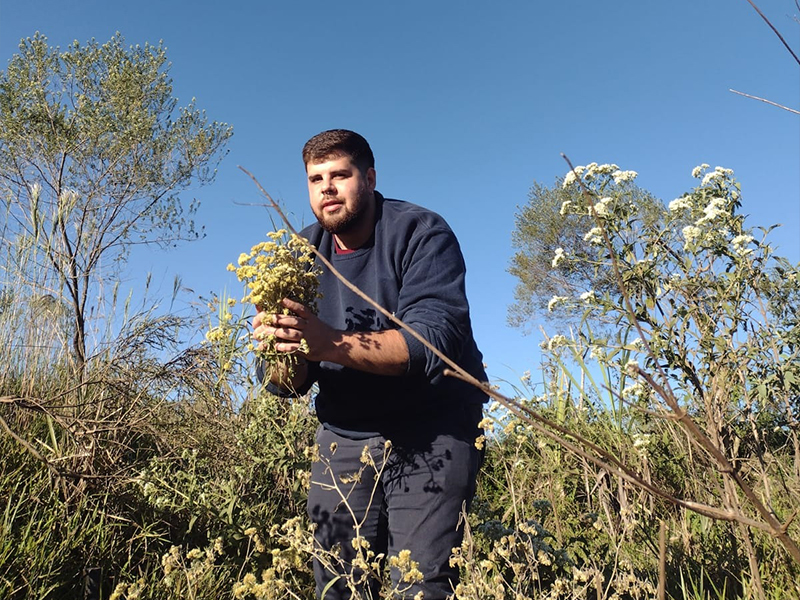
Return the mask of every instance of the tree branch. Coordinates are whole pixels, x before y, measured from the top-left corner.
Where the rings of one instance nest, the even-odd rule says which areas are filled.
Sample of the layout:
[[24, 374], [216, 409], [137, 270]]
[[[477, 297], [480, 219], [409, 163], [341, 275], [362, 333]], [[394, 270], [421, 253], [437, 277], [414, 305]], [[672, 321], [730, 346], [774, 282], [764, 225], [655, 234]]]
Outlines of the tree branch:
[[[374, 307], [391, 321], [411, 334], [452, 369], [445, 369], [444, 374], [460, 379], [477, 387], [499, 402], [515, 415], [531, 425], [535, 430], [555, 441], [565, 449], [675, 505], [715, 519], [737, 522], [772, 534], [780, 537], [780, 522], [776, 526], [770, 521], [766, 523], [751, 519], [740, 513], [721, 509], [700, 503], [679, 499], [645, 480], [608, 452], [587, 439], [554, 422], [491, 388], [487, 382], [481, 382], [460, 367], [420, 335], [341, 275], [313, 245], [308, 246], [321, 261], [345, 286]], [[240, 170], [249, 176], [292, 234], [299, 235], [280, 207], [252, 174], [240, 165]], [[800, 550], [793, 552], [792, 548], [797, 549], [793, 541], [784, 534], [781, 540], [796, 560], [800, 563]], [[567, 436], [598, 454], [599, 458], [561, 436]], [[630, 302], [625, 295], [625, 300], [630, 308]]]
[[749, 98], [757, 100], [777, 107], [792, 113], [795, 114], [800, 115], [800, 111], [796, 110], [772, 101], [756, 96], [741, 92], [733, 89], [729, 89], [730, 92]]
[[752, 0], [746, 0], [756, 11], [772, 30], [792, 56], [800, 66], [800, 59], [795, 53], [789, 45], [778, 31], [769, 20], [761, 11]]

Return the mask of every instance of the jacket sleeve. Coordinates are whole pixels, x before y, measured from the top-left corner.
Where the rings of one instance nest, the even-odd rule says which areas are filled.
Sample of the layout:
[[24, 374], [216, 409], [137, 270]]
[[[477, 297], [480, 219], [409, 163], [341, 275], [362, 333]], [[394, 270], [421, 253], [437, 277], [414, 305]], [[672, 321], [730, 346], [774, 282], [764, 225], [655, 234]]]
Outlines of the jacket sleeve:
[[[448, 227], [436, 226], [416, 231], [410, 239], [402, 263], [402, 280], [396, 316], [417, 332], [434, 347], [458, 364], [466, 343], [471, 340], [471, 326], [465, 288], [465, 264], [457, 239]], [[446, 364], [407, 331], [401, 330], [409, 350], [408, 375], [424, 374], [429, 380], [439, 379]]]

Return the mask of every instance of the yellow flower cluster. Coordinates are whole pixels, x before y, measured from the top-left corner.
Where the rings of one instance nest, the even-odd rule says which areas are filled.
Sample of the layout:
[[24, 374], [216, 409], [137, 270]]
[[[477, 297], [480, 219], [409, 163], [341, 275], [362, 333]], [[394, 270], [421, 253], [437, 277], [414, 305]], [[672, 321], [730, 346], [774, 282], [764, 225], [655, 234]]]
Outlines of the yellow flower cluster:
[[245, 530], [244, 534], [256, 545], [255, 550], [261, 554], [270, 553], [272, 566], [262, 571], [259, 577], [255, 572], [249, 572], [233, 585], [232, 594], [235, 599], [252, 598], [259, 600], [269, 600], [277, 598], [297, 598], [294, 592], [296, 585], [294, 575], [305, 567], [305, 557], [313, 546], [313, 539], [308, 531], [303, 529], [300, 518], [296, 517], [279, 526], [274, 524], [269, 533], [269, 537], [279, 537], [282, 543], [289, 547], [283, 549], [279, 548], [267, 549], [260, 540], [256, 529], [252, 527]]
[[260, 582], [255, 574], [251, 573], [245, 574], [241, 581], [234, 584], [232, 592], [234, 598], [239, 599], [250, 596], [254, 597], [258, 600], [264, 600], [283, 596], [287, 592], [286, 583], [281, 578], [274, 568], [269, 568], [263, 571]]
[[314, 256], [308, 241], [295, 234], [290, 235], [284, 228], [267, 234], [271, 241], [262, 242], [253, 246], [250, 252], [241, 254], [238, 259], [238, 265], [228, 264], [228, 270], [236, 273], [238, 279], [246, 283], [248, 292], [241, 301], [251, 303], [268, 312], [287, 312], [280, 302], [284, 298], [291, 298], [315, 311], [318, 294], [318, 280], [319, 270], [313, 267]]
[[400, 572], [402, 581], [408, 583], [413, 583], [420, 582], [425, 578], [419, 568], [419, 562], [411, 560], [411, 553], [408, 549], [403, 549], [395, 556], [389, 557], [389, 565], [393, 568], [397, 568]]
[[[222, 538], [216, 538], [213, 543], [204, 550], [199, 548], [190, 549], [184, 554], [180, 546], [173, 545], [168, 552], [162, 555], [162, 565], [164, 577], [162, 583], [168, 588], [173, 588], [175, 592], [180, 595], [184, 590], [193, 597], [204, 581], [208, 581], [216, 567], [217, 558], [223, 554], [223, 542]], [[124, 590], [118, 586], [115, 592], [119, 591], [119, 598], [123, 592], [126, 598], [134, 598], [130, 589]], [[182, 587], [188, 585], [188, 589]]]
[[[228, 264], [228, 270], [236, 273], [238, 279], [246, 284], [247, 292], [242, 299], [242, 303], [253, 303], [259, 310], [271, 313], [289, 314], [289, 310], [282, 306], [281, 301], [285, 298], [293, 300], [316, 312], [316, 302], [319, 297], [318, 286], [319, 268], [314, 266], [314, 257], [312, 249], [307, 240], [295, 234], [291, 234], [284, 228], [267, 234], [270, 241], [261, 242], [252, 247], [249, 253], [241, 253], [236, 264]], [[295, 363], [293, 357], [274, 351], [274, 339], [265, 339], [266, 349], [258, 353], [260, 357], [266, 360], [270, 365], [283, 364], [291, 368]]]

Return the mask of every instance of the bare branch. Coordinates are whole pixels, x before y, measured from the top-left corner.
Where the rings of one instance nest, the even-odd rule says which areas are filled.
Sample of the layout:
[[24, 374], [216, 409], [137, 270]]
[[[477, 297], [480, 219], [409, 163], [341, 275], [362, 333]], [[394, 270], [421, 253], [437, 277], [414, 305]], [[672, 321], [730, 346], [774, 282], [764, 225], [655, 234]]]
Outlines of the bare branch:
[[[311, 250], [321, 261], [345, 286], [374, 307], [391, 321], [410, 333], [452, 369], [445, 369], [444, 374], [463, 380], [479, 388], [533, 427], [536, 431], [552, 439], [565, 449], [665, 500], [675, 505], [715, 519], [735, 522], [767, 532], [780, 538], [795, 559], [800, 563], [800, 549], [796, 554], [792, 549], [798, 549], [793, 541], [780, 531], [781, 524], [769, 519], [767, 523], [751, 519], [737, 511], [727, 510], [695, 502], [679, 499], [644, 479], [607, 451], [585, 438], [554, 422], [541, 416], [531, 409], [491, 388], [488, 383], [479, 381], [460, 367], [420, 335], [341, 275], [317, 249], [310, 245]], [[290, 232], [297, 236], [297, 232], [280, 207], [252, 174], [243, 167], [238, 168], [250, 177], [269, 204], [278, 214]], [[574, 439], [581, 447], [571, 442], [563, 436]], [[572, 167], [566, 155], [562, 155]], [[739, 479], [736, 484], [745, 484]], [[629, 307], [631, 302], [625, 297]], [[646, 339], [642, 331], [641, 338]], [[618, 264], [613, 266], [618, 270]]]
[[767, 18], [760, 10], [752, 0], [746, 0], [756, 11], [767, 24], [773, 31], [783, 44], [790, 53], [797, 63], [800, 65], [800, 59], [795, 53], [789, 45], [778, 31]]
[[744, 93], [733, 89], [729, 89], [729, 91], [742, 96], [753, 99], [758, 100], [777, 107], [787, 111], [795, 114], [800, 115], [800, 111], [796, 110], [772, 101], [756, 96]]
[[[454, 370], [465, 377], [468, 382], [488, 393], [489, 389], [487, 382], [481, 382], [465, 371], [426, 340], [423, 336], [407, 325], [345, 278], [314, 246], [309, 244], [310, 249], [333, 274], [350, 290], [374, 307], [389, 320], [411, 334], [416, 339]], [[269, 202], [271, 207], [276, 211], [292, 234], [298, 235], [298, 233], [277, 203], [271, 197], [252, 174], [240, 165], [239, 168], [252, 179], [262, 194]]]

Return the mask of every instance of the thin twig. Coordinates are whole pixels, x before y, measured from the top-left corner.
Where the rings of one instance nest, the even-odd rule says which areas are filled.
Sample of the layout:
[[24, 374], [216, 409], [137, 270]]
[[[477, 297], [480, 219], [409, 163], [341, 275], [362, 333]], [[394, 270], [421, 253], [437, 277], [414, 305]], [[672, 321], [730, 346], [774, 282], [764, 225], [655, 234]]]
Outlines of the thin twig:
[[[424, 338], [345, 278], [317, 249], [310, 245], [313, 252], [321, 261], [345, 286], [378, 310], [391, 321], [410, 333], [427, 348], [452, 368], [444, 371], [445, 375], [456, 377], [478, 387], [535, 428], [539, 432], [553, 439], [563, 447], [601, 467], [655, 494], [676, 505], [713, 518], [730, 521], [739, 521], [753, 527], [770, 531], [764, 524], [717, 508], [676, 498], [649, 483], [630, 470], [606, 451], [588, 440], [545, 418], [526, 407], [492, 389], [486, 382], [481, 382], [460, 367], [431, 344]], [[251, 178], [260, 191], [293, 234], [298, 234], [280, 207], [252, 174], [243, 167], [238, 167]], [[605, 460], [600, 459], [562, 438], [533, 420], [537, 421], [554, 429], [562, 434], [571, 437], [586, 447], [601, 455]]]
[[0, 427], [35, 458], [43, 463], [58, 479], [65, 478], [75, 479], [79, 480], [84, 479], [104, 479], [111, 478], [111, 476], [94, 475], [86, 473], [79, 473], [71, 471], [66, 471], [58, 469], [53, 463], [44, 456], [32, 445], [28, 441], [21, 437], [12, 430], [4, 419], [0, 416]]
[[746, 0], [756, 11], [767, 24], [773, 31], [783, 44], [790, 53], [797, 63], [800, 65], [800, 59], [795, 53], [779, 32], [761, 11], [752, 0]]
[[27, 450], [32, 456], [45, 464], [56, 476], [60, 475], [51, 462], [40, 453], [26, 440], [15, 433], [8, 425], [4, 419], [0, 415], [0, 425], [6, 432], [10, 436]]
[[[444, 374], [463, 380], [482, 390], [532, 426], [535, 430], [552, 439], [569, 451], [584, 458], [653, 494], [662, 498], [675, 505], [715, 519], [737, 522], [776, 535], [799, 563], [800, 551], [788, 535], [780, 533], [780, 522], [776, 526], [774, 517], [766, 519], [768, 523], [753, 520], [740, 513], [725, 510], [699, 503], [679, 499], [645, 480], [604, 449], [579, 435], [543, 417], [532, 410], [494, 390], [485, 382], [480, 381], [459, 366], [424, 338], [345, 278], [314, 246], [309, 244], [310, 249], [321, 261], [347, 288], [374, 307], [391, 321], [408, 332], [451, 368], [444, 370]], [[299, 235], [280, 207], [252, 174], [243, 167], [238, 168], [251, 178], [259, 190], [278, 214], [292, 234]], [[630, 314], [635, 314], [625, 288], [621, 285], [624, 302]], [[573, 439], [580, 444], [598, 454], [601, 458], [563, 438], [555, 432]], [[617, 281], [622, 281], [618, 264], [612, 260]], [[635, 319], [634, 322], [642, 339], [646, 345], [646, 337]], [[706, 447], [715, 457], [721, 453], [711, 443], [711, 448]], [[582, 180], [578, 177], [585, 196], [591, 200]], [[567, 157], [562, 155], [574, 173], [574, 168]], [[607, 243], [610, 247], [610, 241], [604, 228], [602, 228]], [[755, 494], [744, 492], [752, 502]], [[737, 478], [737, 486], [745, 485], [741, 478]], [[723, 460], [732, 471], [730, 465], [722, 454]], [[591, 202], [589, 202], [592, 212], [596, 218]], [[666, 380], [666, 376], [662, 371], [660, 375]]]
[[659, 520], [659, 560], [658, 567], [659, 571], [657, 596], [659, 600], [665, 600], [666, 578], [666, 526], [664, 520]]
[[792, 113], [795, 114], [800, 115], [800, 111], [796, 110], [772, 101], [756, 96], [752, 95], [732, 89], [729, 89], [729, 91], [742, 96], [760, 101], [777, 107]]

